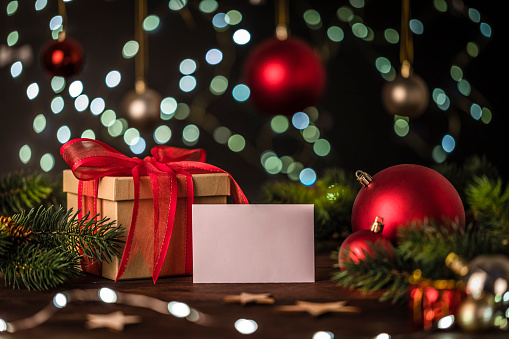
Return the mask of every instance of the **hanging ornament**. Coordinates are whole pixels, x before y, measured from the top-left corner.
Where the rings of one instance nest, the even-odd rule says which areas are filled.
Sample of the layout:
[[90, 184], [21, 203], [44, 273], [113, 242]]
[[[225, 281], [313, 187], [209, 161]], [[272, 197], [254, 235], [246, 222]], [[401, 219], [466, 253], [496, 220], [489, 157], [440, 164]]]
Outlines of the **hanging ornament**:
[[469, 296], [462, 302], [458, 308], [456, 316], [456, 321], [460, 328], [466, 331], [470, 332], [487, 330], [492, 328], [494, 324], [494, 320], [496, 312], [493, 295], [489, 294], [482, 294], [480, 297], [476, 298]]
[[401, 66], [401, 72], [395, 79], [385, 84], [382, 89], [382, 101], [387, 111], [393, 115], [397, 115], [411, 117], [416, 117], [422, 114], [428, 106], [429, 100], [429, 91], [427, 85], [421, 77], [413, 73], [412, 69], [413, 55], [413, 41], [409, 29], [410, 7], [409, 0], [403, 0], [402, 7], [401, 34], [400, 56]]
[[361, 260], [365, 259], [366, 255], [373, 256], [374, 254], [372, 247], [373, 246], [380, 248], [385, 247], [391, 256], [393, 255], [392, 248], [389, 241], [382, 233], [384, 225], [383, 224], [383, 218], [377, 217], [376, 216], [369, 230], [360, 230], [353, 233], [344, 240], [338, 252], [338, 263], [341, 270], [346, 270], [345, 262], [350, 261], [357, 263]]
[[500, 299], [509, 289], [509, 258], [504, 255], [481, 255], [471, 260], [468, 264], [455, 253], [450, 253], [445, 260], [446, 266], [462, 278], [466, 285], [466, 292], [474, 297], [478, 297], [483, 293], [487, 292], [496, 296]]
[[262, 111], [268, 114], [275, 115], [279, 114], [290, 115], [316, 104], [322, 96], [325, 88], [325, 71], [322, 61], [309, 45], [299, 39], [293, 38], [288, 38], [287, 25], [287, 8], [285, 1], [281, 0], [276, 3], [276, 8], [279, 13], [276, 29], [276, 38], [266, 40], [256, 47], [249, 56], [244, 66], [244, 76], [246, 84], [250, 89], [250, 97], [253, 103]]
[[135, 26], [135, 32], [136, 40], [139, 45], [139, 51], [135, 57], [135, 90], [130, 92], [122, 99], [121, 108], [127, 118], [130, 125], [142, 131], [152, 129], [160, 120], [160, 104], [162, 99], [161, 95], [154, 90], [147, 88], [145, 80], [145, 74], [148, 68], [147, 62], [148, 58], [148, 45], [146, 33], [143, 27], [143, 21], [146, 16], [147, 8], [146, 0], [138, 0], [135, 4], [136, 19]]
[[465, 227], [465, 211], [460, 196], [450, 182], [438, 172], [424, 166], [408, 164], [401, 164], [384, 169], [372, 177], [365, 172], [357, 171], [356, 175], [362, 186], [354, 202], [351, 220], [352, 228], [354, 232], [364, 229], [369, 229], [370, 222], [377, 216], [384, 216], [384, 236], [395, 242], [398, 228], [414, 221], [433, 220], [441, 222], [447, 219], [458, 223], [459, 227]]
[[61, 76], [67, 78], [78, 74], [82, 69], [84, 61], [84, 56], [83, 49], [79, 43], [72, 39], [66, 37], [66, 32], [65, 30], [67, 22], [65, 8], [62, 0], [59, 0], [59, 13], [62, 18], [62, 29], [58, 35], [58, 40], [49, 42], [44, 48], [41, 56], [44, 69], [52, 76]]

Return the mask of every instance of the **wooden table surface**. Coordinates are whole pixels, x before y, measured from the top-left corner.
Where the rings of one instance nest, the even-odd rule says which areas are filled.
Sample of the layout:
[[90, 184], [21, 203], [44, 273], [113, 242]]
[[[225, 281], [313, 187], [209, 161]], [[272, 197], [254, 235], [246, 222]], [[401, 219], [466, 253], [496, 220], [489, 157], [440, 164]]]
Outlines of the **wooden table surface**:
[[[330, 279], [332, 262], [325, 253], [316, 256], [316, 283], [251, 284], [193, 284], [191, 277], [160, 278], [155, 286], [150, 280], [122, 281], [116, 283], [90, 275], [74, 280], [55, 290], [43, 292], [32, 292], [24, 290], [15, 290], [1, 285], [0, 290], [0, 319], [11, 322], [32, 316], [51, 303], [55, 294], [61, 291], [80, 289], [85, 290], [108, 287], [118, 292], [148, 296], [169, 302], [174, 301], [184, 302], [201, 313], [207, 315], [208, 323], [200, 325], [184, 319], [158, 313], [151, 309], [98, 301], [71, 301], [46, 321], [34, 328], [13, 333], [0, 332], [0, 339], [15, 338], [182, 338], [246, 338], [234, 328], [235, 320], [242, 318], [255, 320], [258, 325], [257, 331], [246, 337], [261, 338], [312, 338], [317, 331], [329, 331], [337, 338], [373, 338], [382, 333], [388, 333], [393, 338], [500, 338], [509, 337], [509, 333], [498, 331], [479, 333], [463, 333], [458, 330], [420, 331], [412, 326], [407, 304], [395, 305], [377, 302], [377, 295], [364, 296], [357, 292], [338, 288]], [[327, 302], [347, 300], [349, 305], [361, 307], [361, 314], [328, 313], [316, 318], [307, 313], [284, 314], [276, 311], [276, 306], [294, 304], [298, 300], [317, 302]], [[121, 310], [125, 315], [136, 315], [142, 318], [140, 323], [127, 325], [121, 333], [106, 329], [86, 329], [87, 314], [106, 314]], [[271, 293], [275, 299], [275, 305], [224, 303], [223, 296], [243, 293]]]

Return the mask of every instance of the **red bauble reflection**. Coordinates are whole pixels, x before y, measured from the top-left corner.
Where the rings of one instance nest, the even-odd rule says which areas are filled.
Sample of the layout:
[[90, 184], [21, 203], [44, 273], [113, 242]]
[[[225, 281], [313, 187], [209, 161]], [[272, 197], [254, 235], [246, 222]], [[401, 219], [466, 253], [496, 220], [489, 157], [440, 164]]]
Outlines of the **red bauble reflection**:
[[293, 38], [285, 40], [270, 39], [257, 46], [250, 55], [244, 67], [244, 73], [245, 81], [251, 92], [250, 97], [253, 103], [263, 112], [274, 115], [278, 114], [291, 115], [317, 103], [322, 96], [325, 86], [325, 72], [323, 64], [315, 52], [303, 41]]
[[42, 58], [43, 65], [46, 71], [52, 76], [70, 77], [79, 73], [82, 69], [84, 58], [83, 50], [80, 44], [72, 39], [67, 38], [62, 41], [53, 41], [47, 44], [43, 49]]
[[465, 211], [460, 197], [456, 190], [448, 180], [437, 172], [429, 168], [417, 165], [404, 164], [390, 167], [383, 170], [374, 175], [370, 184], [365, 187], [361, 188], [354, 202], [351, 220], [353, 232], [367, 228], [369, 230], [373, 219], [377, 216], [383, 217], [384, 223], [384, 229], [383, 234], [395, 243], [398, 228], [408, 224], [413, 221], [433, 220], [440, 222], [446, 219], [458, 222], [460, 227], [465, 227]]
[[[338, 252], [338, 263], [341, 270], [345, 270], [345, 261], [352, 261], [357, 263], [368, 255], [375, 255], [369, 245], [381, 248], [385, 247], [389, 253], [390, 256], [394, 256], [388, 239], [380, 233], [376, 233], [369, 230], [361, 230], [353, 233], [344, 240]], [[349, 253], [345, 255], [345, 251]]]

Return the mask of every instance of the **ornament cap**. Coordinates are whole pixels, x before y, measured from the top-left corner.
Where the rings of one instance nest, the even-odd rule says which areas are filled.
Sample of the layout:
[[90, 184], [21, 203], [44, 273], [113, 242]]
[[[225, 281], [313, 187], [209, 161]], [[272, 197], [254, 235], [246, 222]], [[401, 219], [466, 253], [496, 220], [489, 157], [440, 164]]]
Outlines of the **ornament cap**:
[[363, 171], [359, 170], [358, 169], [355, 173], [355, 175], [357, 179], [361, 184], [363, 187], [367, 187], [373, 180], [371, 176], [367, 173]]
[[383, 218], [381, 217], [376, 216], [371, 226], [370, 231], [376, 233], [382, 233], [384, 225], [383, 222]]

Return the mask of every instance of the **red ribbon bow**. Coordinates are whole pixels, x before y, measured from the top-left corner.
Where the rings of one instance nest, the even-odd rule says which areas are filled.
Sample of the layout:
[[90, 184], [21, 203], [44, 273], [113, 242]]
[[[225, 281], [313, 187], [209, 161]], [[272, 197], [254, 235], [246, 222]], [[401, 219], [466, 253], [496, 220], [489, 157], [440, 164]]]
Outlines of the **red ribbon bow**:
[[[170, 241], [173, 228], [177, 201], [177, 175], [184, 175], [186, 179], [186, 199], [187, 229], [190, 230], [194, 191], [193, 182], [191, 174], [204, 173], [227, 173], [230, 178], [230, 184], [231, 195], [235, 203], [249, 204], [247, 198], [231, 175], [219, 168], [205, 163], [206, 154], [202, 149], [188, 150], [165, 146], [154, 147], [151, 151], [152, 157], [147, 157], [142, 160], [135, 157], [129, 158], [108, 145], [96, 140], [82, 138], [72, 140], [63, 145], [60, 151], [62, 157], [71, 168], [75, 177], [80, 180], [78, 192], [79, 199], [78, 208], [81, 212], [83, 181], [94, 181], [94, 215], [97, 209], [97, 195], [98, 179], [107, 176], [132, 176], [134, 181], [134, 203], [131, 224], [116, 280], [122, 276], [129, 261], [129, 255], [132, 249], [136, 223], [138, 215], [140, 192], [140, 176], [149, 176], [153, 192], [154, 212], [154, 245], [152, 279], [156, 282], [164, 262]], [[189, 245], [186, 250], [186, 273], [190, 274], [192, 270], [192, 251]], [[161, 246], [157, 245], [160, 224], [166, 224]]]

